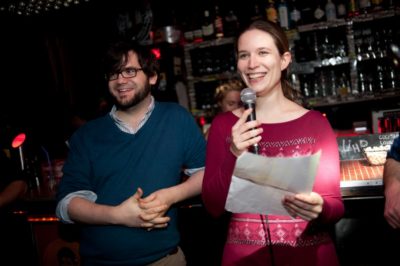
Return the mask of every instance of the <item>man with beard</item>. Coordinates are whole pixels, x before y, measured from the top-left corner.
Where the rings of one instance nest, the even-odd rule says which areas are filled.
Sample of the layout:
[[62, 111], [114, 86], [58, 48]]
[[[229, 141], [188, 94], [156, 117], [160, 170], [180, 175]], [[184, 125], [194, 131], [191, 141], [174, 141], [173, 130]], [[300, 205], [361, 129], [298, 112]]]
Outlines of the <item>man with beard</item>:
[[[157, 85], [158, 69], [156, 59], [149, 49], [131, 42], [118, 42], [110, 47], [105, 59], [105, 70], [111, 96], [114, 100], [114, 105], [109, 114], [88, 122], [77, 130], [69, 141], [70, 149], [63, 171], [63, 175], [57, 194], [57, 215], [63, 222], [81, 224], [80, 254], [83, 265], [170, 265], [177, 266], [186, 264], [184, 255], [178, 246], [180, 238], [177, 226], [177, 214], [176, 203], [199, 194], [201, 189], [205, 156], [205, 139], [191, 114], [178, 104], [156, 102], [151, 94], [151, 87]], [[185, 182], [181, 182], [181, 172], [183, 168], [189, 177]]]

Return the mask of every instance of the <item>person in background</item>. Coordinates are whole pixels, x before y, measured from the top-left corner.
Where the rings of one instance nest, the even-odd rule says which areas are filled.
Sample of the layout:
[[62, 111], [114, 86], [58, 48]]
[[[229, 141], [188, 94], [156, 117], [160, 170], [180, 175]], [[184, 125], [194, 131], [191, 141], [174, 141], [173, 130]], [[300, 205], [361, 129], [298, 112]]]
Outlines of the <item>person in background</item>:
[[[227, 112], [232, 111], [240, 107], [242, 104], [240, 97], [240, 93], [244, 85], [241, 81], [236, 79], [232, 79], [221, 84], [215, 89], [215, 93], [214, 100], [217, 106], [216, 114], [223, 112]], [[207, 140], [208, 137], [209, 127], [205, 129], [204, 135]]]
[[216, 88], [215, 97], [215, 101], [217, 104], [219, 109], [218, 112], [225, 112], [232, 111], [240, 107], [241, 105], [240, 93], [243, 88], [243, 83], [239, 80], [234, 79], [226, 82], [222, 84]]
[[21, 256], [21, 252], [26, 252], [29, 245], [27, 239], [29, 239], [29, 232], [27, 232], [26, 223], [21, 215], [12, 213], [16, 210], [19, 210], [19, 202], [23, 195], [27, 192], [28, 186], [23, 176], [20, 172], [16, 163], [7, 156], [4, 150], [0, 149], [0, 229], [1, 241], [5, 244], [0, 250], [0, 264], [4, 263], [4, 265], [27, 265], [29, 254], [24, 253], [27, 256]]
[[[109, 113], [102, 117], [89, 121], [76, 130], [69, 142], [70, 148], [57, 193], [57, 203], [56, 214], [65, 223], [82, 223], [80, 243], [80, 255], [83, 265], [130, 265], [186, 265], [184, 254], [178, 246], [180, 238], [177, 226], [177, 208], [175, 204], [186, 199], [200, 194], [204, 171], [205, 151], [205, 140], [192, 115], [185, 109], [176, 103], [156, 102], [151, 94], [151, 87], [157, 85], [158, 75], [158, 63], [149, 48], [128, 41], [111, 44], [104, 61], [106, 77], [114, 105]], [[189, 177], [186, 181], [181, 182], [182, 168]]]
[[291, 60], [288, 41], [282, 29], [274, 23], [263, 21], [255, 21], [242, 31], [237, 41], [237, 69], [246, 85], [256, 92], [256, 114], [257, 120], [245, 122], [252, 110], [238, 109], [232, 112], [222, 113], [215, 117], [212, 123], [207, 144], [205, 176], [203, 181], [202, 198], [206, 208], [212, 215], [217, 217], [224, 213], [228, 193], [236, 160], [254, 144], [258, 143], [260, 150], [260, 156], [277, 157], [288, 157], [309, 156], [321, 151], [321, 155], [312, 192], [308, 194], [285, 195], [281, 202], [290, 216], [267, 215], [256, 213], [232, 213], [221, 265], [253, 265], [305, 265], [310, 266], [314, 265], [327, 266], [339, 264], [334, 244], [330, 236], [330, 229], [344, 215], [344, 207], [340, 190], [340, 169], [338, 148], [335, 135], [327, 119], [318, 112], [306, 109], [295, 102], [298, 96], [296, 91], [291, 88], [286, 80], [286, 72]]
[[8, 158], [2, 149], [0, 152], [0, 210], [5, 210], [5, 209], [9, 210], [13, 203], [26, 193], [27, 189], [27, 182], [23, 179], [23, 175], [18, 173], [18, 169], [17, 165]]
[[384, 210], [384, 216], [386, 220], [390, 226], [396, 229], [400, 228], [400, 138], [398, 135], [394, 140], [388, 153], [386, 161], [384, 167], [383, 177], [384, 187], [385, 205]]
[[[232, 79], [225, 82], [220, 85], [215, 89], [215, 93], [214, 100], [218, 107], [216, 114], [226, 112], [231, 112], [236, 109], [241, 107], [242, 105], [240, 93], [244, 86], [243, 82], [238, 79]], [[210, 246], [216, 255], [214, 261], [218, 260], [219, 262], [221, 257], [225, 239], [226, 237], [227, 226], [229, 222], [229, 212], [217, 218], [206, 216], [210, 221], [208, 222], [212, 224], [212, 230], [206, 230], [210, 235], [203, 235], [204, 238], [214, 237], [213, 243], [210, 243]], [[204, 135], [207, 141], [209, 132], [209, 128], [205, 131]], [[218, 233], [218, 237], [214, 235]]]

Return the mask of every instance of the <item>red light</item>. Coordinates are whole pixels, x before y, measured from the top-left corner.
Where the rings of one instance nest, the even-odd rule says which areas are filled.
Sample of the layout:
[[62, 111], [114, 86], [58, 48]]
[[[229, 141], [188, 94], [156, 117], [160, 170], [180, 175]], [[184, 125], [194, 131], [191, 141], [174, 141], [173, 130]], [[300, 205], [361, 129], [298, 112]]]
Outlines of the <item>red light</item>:
[[203, 116], [199, 118], [199, 123], [202, 127], [203, 126], [206, 124], [206, 121], [204, 117]]
[[29, 221], [27, 222], [57, 222], [60, 220], [57, 217], [53, 216], [29, 216], [27, 220]]
[[17, 148], [21, 146], [24, 142], [26, 138], [26, 137], [25, 133], [21, 133], [15, 137], [12, 142], [12, 146], [13, 148]]
[[161, 59], [161, 52], [159, 48], [154, 48], [150, 51], [156, 56], [154, 57], [158, 60]]
[[384, 133], [383, 129], [384, 127], [383, 121], [383, 117], [379, 117], [381, 118], [378, 118], [378, 133]]
[[154, 38], [154, 31], [150, 31], [149, 36], [151, 41], [153, 42]]

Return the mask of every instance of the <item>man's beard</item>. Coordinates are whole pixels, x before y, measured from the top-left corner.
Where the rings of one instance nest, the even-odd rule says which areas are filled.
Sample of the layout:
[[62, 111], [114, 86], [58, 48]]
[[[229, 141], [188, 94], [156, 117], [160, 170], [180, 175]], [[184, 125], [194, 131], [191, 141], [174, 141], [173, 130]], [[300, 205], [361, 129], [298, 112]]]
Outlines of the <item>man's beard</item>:
[[123, 102], [118, 101], [116, 97], [113, 96], [113, 99], [116, 106], [118, 110], [126, 110], [137, 105], [138, 104], [142, 101], [150, 94], [151, 90], [151, 86], [148, 82], [143, 89], [143, 90], [138, 91], [134, 97], [131, 100]]

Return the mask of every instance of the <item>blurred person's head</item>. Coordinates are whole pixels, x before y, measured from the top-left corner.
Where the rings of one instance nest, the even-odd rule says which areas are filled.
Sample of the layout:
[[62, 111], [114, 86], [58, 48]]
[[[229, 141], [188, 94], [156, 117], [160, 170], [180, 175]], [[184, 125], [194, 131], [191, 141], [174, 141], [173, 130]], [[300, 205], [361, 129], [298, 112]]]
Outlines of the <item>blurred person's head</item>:
[[237, 80], [231, 80], [227, 82], [222, 84], [216, 88], [215, 99], [216, 102], [220, 111], [223, 112], [231, 111], [236, 109], [240, 107], [241, 106], [240, 93], [243, 87], [243, 83], [241, 81]]

